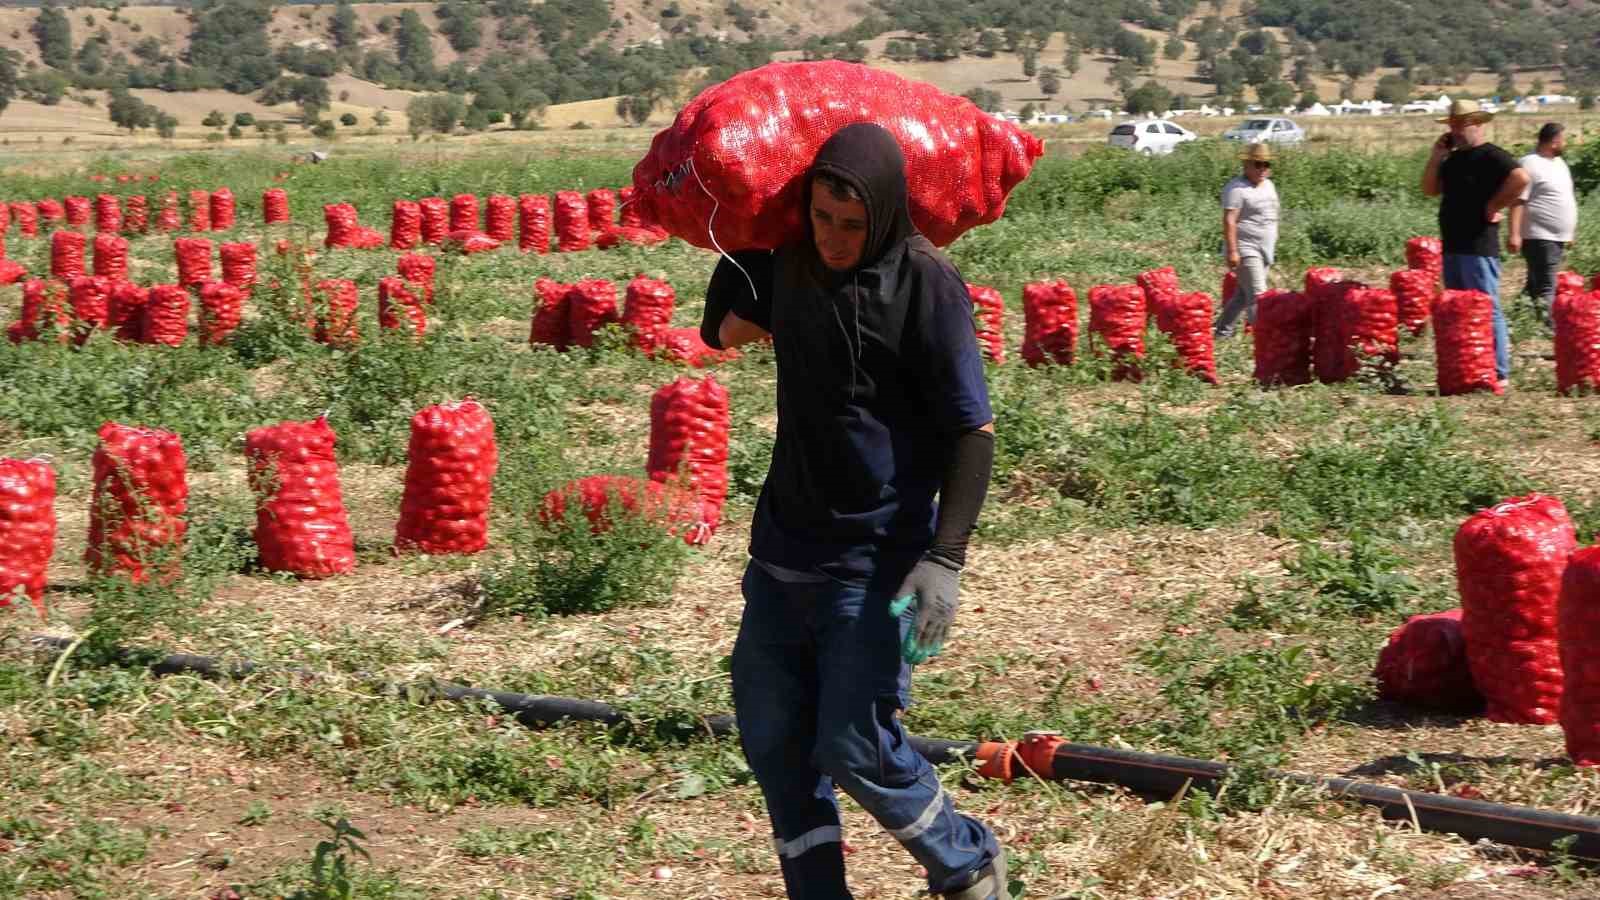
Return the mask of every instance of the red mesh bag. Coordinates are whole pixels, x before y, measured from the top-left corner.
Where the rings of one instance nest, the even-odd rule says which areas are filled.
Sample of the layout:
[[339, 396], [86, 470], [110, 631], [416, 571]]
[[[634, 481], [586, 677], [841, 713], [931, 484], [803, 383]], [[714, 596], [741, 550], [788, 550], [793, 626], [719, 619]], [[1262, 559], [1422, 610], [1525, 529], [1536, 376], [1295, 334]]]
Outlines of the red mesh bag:
[[456, 230], [449, 233], [446, 243], [453, 249], [457, 249], [464, 254], [472, 254], [492, 251], [499, 248], [501, 243], [488, 235], [475, 230]]
[[239, 287], [227, 282], [209, 281], [200, 286], [199, 294], [200, 304], [200, 339], [203, 346], [222, 346], [241, 323], [244, 294]]
[[156, 229], [161, 232], [172, 232], [181, 229], [182, 219], [178, 193], [170, 190], [165, 197], [162, 206], [157, 216]]
[[13, 202], [9, 206], [12, 218], [16, 221], [20, 234], [25, 237], [33, 237], [38, 235], [38, 216], [36, 208], [32, 204]]
[[412, 250], [421, 244], [421, 210], [416, 202], [403, 199], [393, 201], [389, 245], [394, 250]]
[[59, 230], [52, 233], [51, 240], [51, 273], [54, 278], [68, 282], [85, 274], [85, 259], [86, 237], [83, 233], [67, 230]]
[[223, 231], [232, 230], [236, 223], [236, 203], [234, 195], [228, 187], [222, 187], [211, 192], [208, 201], [210, 228], [214, 231]]
[[408, 329], [418, 341], [426, 334], [426, 316], [423, 300], [410, 290], [409, 282], [398, 276], [384, 276], [378, 282], [378, 317], [380, 327], [384, 329]]
[[271, 188], [264, 191], [262, 200], [264, 224], [269, 226], [290, 223], [290, 214], [288, 198], [285, 190], [281, 188]]
[[111, 233], [100, 233], [95, 236], [93, 246], [93, 271], [95, 275], [110, 278], [114, 280], [126, 280], [128, 272], [128, 241], [121, 236]]
[[10, 206], [4, 202], [0, 202], [0, 238], [9, 230], [11, 223], [12, 215]]
[[1181, 292], [1178, 278], [1174, 269], [1169, 266], [1140, 273], [1135, 280], [1145, 294], [1147, 312], [1154, 320], [1158, 331], [1170, 334], [1172, 330], [1170, 317], [1171, 313], [1170, 307], [1175, 304]]
[[25, 267], [14, 260], [4, 258], [0, 258], [0, 285], [7, 285], [14, 284], [26, 277], [28, 273]]
[[717, 350], [706, 344], [700, 336], [698, 328], [667, 328], [659, 333], [656, 353], [662, 359], [696, 368], [701, 368], [721, 362], [737, 359], [740, 355], [736, 349]]
[[1257, 297], [1257, 309], [1254, 327], [1254, 378], [1262, 386], [1282, 385], [1291, 386], [1308, 384], [1311, 380], [1313, 335], [1315, 322], [1311, 303], [1304, 294], [1284, 291], [1268, 291]]
[[422, 289], [424, 303], [431, 304], [434, 299], [434, 292], [436, 265], [434, 258], [426, 254], [414, 253], [401, 256], [397, 262], [397, 269], [401, 277]]
[[1484, 509], [1466, 520], [1453, 538], [1458, 589], [1462, 600], [1462, 623], [1474, 682], [1487, 699], [1487, 717], [1493, 721], [1526, 724], [1548, 724], [1556, 722], [1563, 682], [1557, 637], [1557, 613], [1562, 574], [1576, 545], [1575, 529], [1563, 505], [1556, 498], [1533, 494]]
[[530, 329], [529, 345], [547, 345], [559, 350], [566, 350], [569, 345], [571, 301], [573, 286], [540, 276], [534, 283], [534, 307]]
[[1559, 715], [1568, 754], [1574, 763], [1581, 766], [1600, 766], [1600, 547], [1590, 547], [1573, 552], [1563, 575], [1558, 603], [1557, 626], [1559, 652], [1562, 669], [1562, 687]]
[[586, 199], [588, 222], [591, 233], [601, 234], [611, 229], [616, 223], [616, 215], [617, 199], [615, 191], [608, 188], [596, 188], [587, 193]]
[[113, 287], [110, 305], [108, 327], [112, 328], [117, 339], [124, 342], [139, 343], [144, 341], [144, 325], [145, 311], [149, 298], [149, 289], [130, 282], [118, 282]]
[[1383, 699], [1416, 707], [1456, 712], [1470, 712], [1482, 708], [1483, 698], [1473, 681], [1462, 624], [1462, 609], [1454, 609], [1443, 612], [1413, 616], [1392, 632], [1379, 654], [1374, 676]]
[[246, 294], [250, 293], [257, 281], [257, 248], [255, 244], [247, 242], [232, 242], [220, 244], [219, 251], [221, 264], [222, 280]]
[[488, 517], [498, 456], [494, 425], [488, 410], [471, 398], [463, 401], [427, 407], [412, 417], [404, 491], [395, 539], [396, 550], [414, 550], [427, 554], [472, 554], [484, 550], [488, 543]]
[[1035, 368], [1048, 362], [1060, 365], [1071, 365], [1074, 358], [1078, 327], [1077, 297], [1071, 287], [1063, 280], [1053, 282], [1031, 283], [1024, 286], [1022, 296], [1025, 321], [1025, 333], [1021, 354], [1026, 364]]
[[978, 343], [986, 359], [996, 364], [1003, 364], [1005, 360], [1005, 341], [1003, 328], [1004, 304], [1002, 296], [995, 288], [967, 283], [967, 288], [973, 307]]
[[450, 201], [450, 231], [478, 231], [480, 226], [479, 205], [478, 199], [474, 194], [456, 194]]
[[617, 515], [638, 516], [649, 522], [659, 522], [670, 535], [682, 535], [686, 543], [697, 545], [709, 539], [711, 530], [704, 521], [701, 503], [695, 493], [679, 486], [630, 476], [598, 475], [578, 479], [548, 493], [542, 500], [539, 516], [542, 524], [552, 526], [563, 521], [569, 505], [580, 505], [594, 534], [611, 530]]
[[381, 231], [370, 227], [361, 226], [356, 229], [353, 238], [349, 246], [355, 249], [373, 250], [385, 248], [387, 240]]
[[1315, 367], [1319, 379], [1326, 383], [1338, 383], [1358, 374], [1364, 360], [1373, 360], [1390, 366], [1398, 362], [1398, 322], [1396, 297], [1388, 291], [1371, 289], [1354, 282], [1343, 282], [1323, 288], [1324, 298], [1317, 307], [1318, 328], [1314, 344]]
[[100, 442], [93, 456], [93, 498], [90, 510], [89, 537], [84, 559], [92, 573], [102, 576], [123, 575], [135, 583], [142, 583], [154, 575], [167, 582], [179, 575], [178, 558], [186, 530], [185, 516], [187, 503], [186, 458], [180, 437], [162, 429], [126, 426], [108, 421], [98, 430]]
[[937, 245], [945, 245], [970, 228], [996, 220], [1002, 214], [1007, 193], [1026, 176], [1043, 149], [1041, 142], [1016, 126], [982, 112], [969, 101], [876, 68], [838, 61], [771, 64], [739, 74], [701, 93], [679, 112], [673, 125], [656, 135], [649, 153], [634, 169], [633, 182], [644, 219], [701, 248], [714, 247], [707, 229], [715, 209], [716, 242], [726, 251], [780, 246], [805, 236], [801, 183], [822, 144], [845, 125], [876, 121], [895, 135], [905, 156], [911, 217], [919, 230]]
[[110, 301], [115, 281], [106, 277], [80, 276], [70, 282], [69, 295], [75, 327], [76, 342], [82, 345], [92, 331], [108, 328], [110, 321]]
[[1396, 297], [1399, 322], [1412, 336], [1419, 336], [1426, 328], [1438, 295], [1438, 277], [1426, 270], [1414, 269], [1405, 269], [1392, 272], [1389, 281], [1389, 290]]
[[577, 252], [589, 249], [591, 244], [587, 206], [583, 195], [575, 191], [561, 191], [556, 194], [554, 214], [557, 239], [557, 249], [561, 252]]
[[670, 327], [675, 305], [675, 293], [671, 285], [664, 281], [647, 278], [641, 275], [629, 282], [626, 288], [621, 322], [631, 327], [634, 335], [634, 344], [647, 353], [652, 353], [659, 345], [662, 333]]
[[209, 192], [202, 190], [190, 190], [188, 194], [189, 230], [193, 232], [205, 232], [211, 230], [210, 205], [211, 201]]
[[1236, 292], [1238, 287], [1237, 277], [1234, 272], [1230, 270], [1225, 272], [1220, 289], [1219, 302], [1224, 305], [1230, 301]]
[[522, 252], [532, 251], [541, 254], [548, 253], [550, 241], [550, 212], [549, 197], [542, 195], [525, 195], [520, 196], [518, 203], [519, 224], [518, 245]]
[[31, 279], [23, 283], [22, 299], [18, 320], [7, 327], [7, 337], [14, 344], [40, 339], [43, 329], [53, 327], [56, 339], [64, 343], [70, 338], [71, 320], [68, 285], [56, 280]]
[[1583, 277], [1575, 271], [1567, 270], [1556, 274], [1556, 297], [1566, 294], [1582, 292], [1585, 288], [1585, 283]]
[[640, 228], [646, 225], [645, 221], [641, 215], [639, 206], [635, 202], [636, 190], [631, 186], [623, 186], [617, 192], [619, 216], [619, 224], [624, 227], [635, 228]]
[[54, 548], [57, 527], [54, 506], [56, 490], [55, 475], [49, 463], [41, 460], [0, 459], [0, 608], [8, 606], [19, 587], [43, 617], [46, 611], [43, 596], [47, 581], [47, 570]]
[[261, 566], [268, 571], [288, 572], [304, 578], [321, 578], [351, 572], [355, 566], [354, 543], [343, 501], [334, 449], [336, 436], [323, 417], [309, 422], [287, 422], [250, 431], [246, 436], [246, 454], [249, 465], [249, 481], [257, 502], [257, 524], [254, 532]]
[[186, 287], [195, 286], [213, 279], [212, 268], [212, 242], [206, 238], [178, 238], [173, 241], [177, 265], [178, 283]]
[[65, 209], [60, 202], [50, 198], [46, 198], [35, 202], [36, 218], [46, 224], [66, 221]]
[[1097, 335], [1118, 363], [1112, 377], [1118, 380], [1137, 380], [1141, 377], [1138, 362], [1145, 354], [1144, 335], [1146, 324], [1146, 308], [1144, 291], [1136, 285], [1111, 286], [1107, 285], [1095, 285], [1089, 291], [1090, 314], [1089, 327], [1091, 334]]
[[641, 246], [653, 246], [664, 242], [670, 236], [663, 230], [652, 227], [613, 226], [610, 230], [601, 233], [594, 238], [594, 246], [605, 251], [626, 244]]
[[315, 292], [316, 320], [314, 340], [331, 346], [345, 348], [353, 347], [359, 340], [359, 292], [355, 282], [347, 279], [326, 279], [317, 283]]
[[1442, 277], [1442, 262], [1443, 252], [1441, 240], [1436, 237], [1421, 236], [1411, 238], [1407, 241], [1405, 253], [1408, 268], [1430, 272], [1435, 283]]
[[1306, 295], [1314, 300], [1317, 296], [1319, 290], [1344, 280], [1342, 272], [1336, 268], [1328, 267], [1313, 267], [1307, 269], [1304, 276], [1304, 291]]
[[1177, 351], [1179, 364], [1188, 372], [1211, 384], [1218, 383], [1214, 354], [1214, 339], [1212, 329], [1214, 302], [1210, 295], [1203, 292], [1190, 292], [1165, 301], [1165, 315], [1168, 325], [1166, 331]]
[[144, 311], [142, 342], [172, 346], [180, 346], [187, 336], [190, 307], [190, 298], [183, 286], [169, 284], [152, 286]]
[[64, 210], [66, 224], [71, 227], [84, 227], [90, 225], [93, 207], [89, 198], [81, 196], [69, 196], [64, 199]]
[[1570, 292], [1558, 295], [1553, 305], [1554, 339], [1558, 391], [1563, 394], [1595, 392], [1600, 389], [1600, 292]]
[[585, 279], [573, 284], [569, 304], [568, 322], [569, 326], [568, 345], [585, 348], [592, 347], [597, 331], [604, 326], [618, 321], [615, 285], [611, 282], [603, 279]]
[[1504, 392], [1497, 376], [1493, 327], [1493, 299], [1481, 292], [1445, 290], [1435, 308], [1434, 325], [1438, 386], [1440, 395], [1453, 395], [1485, 390], [1500, 393]]
[[144, 234], [149, 228], [149, 211], [147, 198], [142, 195], [132, 195], [126, 198], [123, 225], [123, 232], [129, 234]]
[[357, 234], [360, 227], [356, 210], [351, 204], [345, 203], [324, 205], [324, 211], [327, 230], [324, 243], [325, 247], [354, 247], [357, 242]]
[[99, 233], [117, 233], [123, 229], [123, 215], [119, 198], [114, 195], [101, 194], [96, 196], [94, 210], [95, 230]]
[[701, 499], [705, 523], [712, 529], [718, 524], [727, 493], [730, 415], [728, 391], [712, 377], [708, 376], [702, 380], [681, 377], [658, 390], [652, 398], [650, 439], [646, 470], [652, 480], [664, 483], [681, 483], [695, 490]]
[[441, 244], [450, 230], [450, 207], [446, 200], [436, 197], [428, 197], [418, 201], [422, 217], [421, 233], [425, 244]]
[[517, 200], [507, 195], [495, 194], [486, 197], [485, 212], [484, 233], [499, 242], [508, 242], [516, 237]]

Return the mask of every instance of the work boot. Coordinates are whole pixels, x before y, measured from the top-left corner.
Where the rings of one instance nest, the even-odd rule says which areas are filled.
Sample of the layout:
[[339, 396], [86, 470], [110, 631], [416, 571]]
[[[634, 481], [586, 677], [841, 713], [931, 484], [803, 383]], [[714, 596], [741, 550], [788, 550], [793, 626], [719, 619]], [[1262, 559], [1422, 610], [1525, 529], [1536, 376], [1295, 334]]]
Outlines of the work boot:
[[977, 872], [972, 883], [966, 887], [955, 891], [947, 892], [943, 895], [943, 900], [1012, 900], [1007, 886], [1005, 853], [1003, 847], [990, 863]]

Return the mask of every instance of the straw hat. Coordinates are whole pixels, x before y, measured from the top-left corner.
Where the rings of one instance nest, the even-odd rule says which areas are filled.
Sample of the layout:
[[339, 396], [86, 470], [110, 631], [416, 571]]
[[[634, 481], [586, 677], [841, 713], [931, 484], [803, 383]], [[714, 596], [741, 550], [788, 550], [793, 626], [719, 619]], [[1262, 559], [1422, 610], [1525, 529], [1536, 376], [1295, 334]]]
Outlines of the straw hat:
[[1273, 162], [1273, 154], [1269, 144], [1258, 142], [1252, 142], [1241, 152], [1239, 157], [1240, 161]]
[[1466, 124], [1477, 124], [1489, 121], [1493, 118], [1494, 114], [1481, 109], [1478, 101], [1467, 99], [1457, 99], [1450, 102], [1448, 116], [1436, 119], [1438, 123], [1449, 124], [1454, 120], [1461, 119], [1466, 120]]

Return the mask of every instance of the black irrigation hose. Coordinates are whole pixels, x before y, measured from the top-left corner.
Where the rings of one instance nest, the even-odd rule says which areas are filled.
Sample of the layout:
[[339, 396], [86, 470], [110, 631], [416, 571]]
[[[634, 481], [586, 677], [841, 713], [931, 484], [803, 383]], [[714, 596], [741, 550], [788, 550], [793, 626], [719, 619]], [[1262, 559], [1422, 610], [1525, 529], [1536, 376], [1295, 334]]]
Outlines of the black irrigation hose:
[[[1412, 822], [1424, 830], [1457, 834], [1468, 840], [1486, 839], [1505, 845], [1547, 851], [1565, 838], [1576, 838], [1566, 851], [1583, 858], [1600, 859], [1600, 819], [1371, 784], [1338, 777], [1326, 778], [1293, 773], [1271, 773], [1293, 783], [1324, 789], [1334, 798], [1352, 800], [1379, 808], [1384, 818]], [[1065, 742], [1055, 749], [1049, 778], [1119, 785], [1145, 797], [1167, 799], [1185, 788], [1215, 792], [1232, 770], [1225, 763]], [[626, 719], [614, 706], [594, 701], [475, 688], [434, 680], [423, 687], [450, 700], [476, 699], [493, 701], [528, 728], [539, 729], [564, 721], [591, 721], [616, 726]], [[227, 661], [191, 654], [170, 654], [150, 664], [156, 674], [192, 673], [208, 677], [241, 677], [268, 668], [246, 660]], [[911, 737], [913, 746], [935, 764], [975, 758], [979, 743]], [[736, 730], [733, 716], [721, 715], [703, 719], [703, 726], [715, 736], [729, 736]], [[41, 646], [62, 650], [73, 643], [68, 639], [40, 636], [34, 640]], [[315, 677], [309, 670], [287, 667], [279, 670]], [[137, 659], [134, 653], [124, 653], [125, 659]]]

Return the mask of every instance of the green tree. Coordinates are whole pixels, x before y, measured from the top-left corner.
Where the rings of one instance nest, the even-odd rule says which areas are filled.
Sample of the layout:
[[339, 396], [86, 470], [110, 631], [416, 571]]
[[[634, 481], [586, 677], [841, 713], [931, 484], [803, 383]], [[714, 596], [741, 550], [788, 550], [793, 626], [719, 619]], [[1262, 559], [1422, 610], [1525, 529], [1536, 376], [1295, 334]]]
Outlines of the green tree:
[[1579, 108], [1586, 111], [1594, 109], [1596, 105], [1596, 96], [1593, 90], [1585, 89], [1578, 95], [1579, 104]]
[[1134, 114], [1153, 113], [1159, 115], [1171, 109], [1173, 98], [1170, 90], [1152, 80], [1148, 80], [1137, 88], [1125, 94], [1124, 107], [1127, 112]]
[[1167, 38], [1163, 46], [1163, 55], [1170, 60], [1181, 60], [1186, 50], [1186, 45], [1179, 35], [1175, 33]]
[[336, 132], [336, 127], [332, 121], [324, 119], [315, 122], [311, 128], [311, 133], [316, 137], [324, 140], [332, 138]]
[[1545, 93], [1545, 84], [1542, 78], [1535, 77], [1529, 88], [1529, 94], [1533, 96], [1541, 95]]
[[359, 22], [348, 0], [341, 0], [336, 5], [330, 21], [330, 36], [335, 46], [340, 49], [355, 48], [359, 40]]
[[644, 124], [654, 109], [655, 104], [653, 100], [647, 96], [631, 95], [619, 98], [616, 104], [616, 115], [623, 121], [633, 126], [638, 126]]
[[230, 139], [239, 139], [243, 133], [242, 129], [237, 125], [230, 125], [227, 131], [227, 134]]
[[1069, 39], [1063, 54], [1062, 66], [1070, 76], [1075, 76], [1080, 69], [1082, 48], [1074, 37]]
[[1030, 102], [1025, 104], [1019, 112], [1020, 119], [1025, 123], [1030, 122], [1035, 115], [1039, 112], [1038, 108]]
[[220, 110], [212, 109], [202, 121], [202, 125], [209, 127], [222, 127], [228, 122], [223, 114]]
[[1517, 91], [1514, 78], [1512, 71], [1508, 68], [1500, 71], [1496, 87], [1496, 95], [1503, 97], [1510, 97], [1515, 96]]
[[372, 114], [372, 121], [375, 128], [383, 128], [390, 124], [391, 118], [388, 114], [385, 108], [380, 108]]
[[175, 136], [178, 123], [176, 117], [164, 112], [156, 111], [154, 115], [154, 125], [159, 136], [164, 139], [170, 139]]
[[0, 50], [0, 112], [4, 111], [15, 96], [19, 88], [18, 68], [19, 56], [14, 51], [6, 50]]
[[1126, 97], [1133, 89], [1133, 82], [1138, 73], [1138, 66], [1131, 60], [1124, 58], [1116, 61], [1112, 66], [1105, 79], [1105, 83], [1114, 86], [1120, 95]]
[[1316, 104], [1320, 103], [1320, 98], [1314, 86], [1309, 84], [1302, 88], [1302, 91], [1297, 103], [1297, 106], [1302, 109], [1308, 109]]
[[961, 95], [972, 102], [982, 110], [986, 112], [995, 112], [1001, 109], [1003, 105], [1003, 99], [999, 93], [991, 89], [983, 88], [973, 88]]
[[126, 128], [132, 133], [141, 128], [151, 127], [157, 124], [157, 116], [161, 114], [157, 109], [134, 96], [125, 88], [115, 88], [110, 92], [108, 106], [109, 119], [119, 128]]
[[993, 29], [983, 29], [979, 34], [976, 46], [976, 55], [985, 58], [993, 58], [1005, 44], [1004, 38]]
[[431, 33], [414, 10], [407, 8], [400, 17], [396, 33], [396, 51], [399, 64], [411, 74], [412, 78], [418, 81], [430, 80], [434, 76], [435, 67], [431, 41]]
[[63, 71], [70, 70], [73, 56], [71, 26], [66, 14], [52, 2], [47, 2], [40, 10], [30, 30], [36, 41], [44, 64]]
[[1256, 86], [1256, 93], [1259, 104], [1267, 109], [1278, 110], [1291, 105], [1294, 99], [1294, 88], [1285, 81], [1275, 79]]
[[72, 84], [67, 77], [54, 69], [42, 68], [28, 74], [18, 80], [17, 86], [23, 98], [43, 105], [52, 106], [59, 104]]
[[255, 118], [251, 112], [239, 112], [234, 115], [233, 120], [234, 125], [242, 128], [255, 126], [256, 122]]
[[272, 0], [217, 0], [197, 15], [190, 37], [187, 60], [191, 66], [216, 73], [224, 89], [237, 93], [249, 93], [263, 88], [280, 74], [282, 68], [273, 52], [267, 32], [271, 17]]
[[478, 1], [449, 0], [437, 6], [437, 14], [440, 20], [440, 30], [447, 38], [452, 48], [458, 52], [468, 52], [480, 46], [482, 41], [481, 8]]
[[339, 121], [340, 124], [347, 127], [352, 127], [358, 124], [358, 120], [355, 114], [348, 112], [341, 115]]
[[1058, 70], [1052, 67], [1047, 67], [1038, 75], [1038, 84], [1041, 91], [1048, 97], [1054, 97], [1061, 90], [1061, 80]]
[[1155, 43], [1125, 28], [1119, 28], [1113, 40], [1112, 51], [1115, 56], [1132, 61], [1140, 70], [1153, 66], [1155, 59]]
[[1400, 106], [1410, 101], [1412, 92], [1412, 85], [1403, 75], [1391, 73], [1383, 76], [1379, 79], [1374, 92], [1374, 99]]
[[408, 103], [407, 114], [413, 134], [419, 134], [425, 131], [432, 131], [439, 134], [449, 134], [465, 117], [466, 105], [458, 95], [437, 93], [416, 97]]

